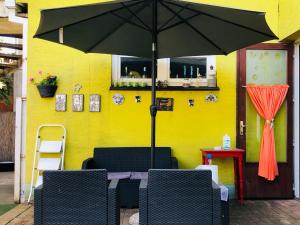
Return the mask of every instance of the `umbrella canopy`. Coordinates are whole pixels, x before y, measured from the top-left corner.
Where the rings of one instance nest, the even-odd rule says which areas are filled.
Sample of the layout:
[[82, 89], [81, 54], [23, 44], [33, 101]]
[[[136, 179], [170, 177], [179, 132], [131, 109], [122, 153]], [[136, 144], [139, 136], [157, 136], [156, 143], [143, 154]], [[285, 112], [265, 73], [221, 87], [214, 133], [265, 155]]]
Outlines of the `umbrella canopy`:
[[[152, 58], [152, 54], [153, 12], [153, 2], [157, 2], [157, 28], [158, 58], [203, 55], [223, 55], [247, 46], [257, 43], [276, 38], [268, 26], [265, 20], [265, 13], [234, 9], [174, 0], [128, 0], [126, 1], [118, 1], [64, 8], [42, 10], [40, 24], [35, 36], [42, 39], [59, 43], [61, 41], [65, 45], [78, 49], [87, 53], [103, 53], [145, 57]], [[63, 34], [63, 39], [59, 40], [60, 27]]]
[[156, 89], [157, 59], [169, 57], [212, 55], [226, 55], [231, 52], [250, 45], [277, 38], [265, 22], [265, 13], [242, 10], [195, 3], [175, 0], [124, 0], [102, 3], [63, 8], [42, 10], [40, 24], [35, 37], [69, 46], [87, 53], [103, 53], [134, 56], [152, 58], [152, 104], [150, 108], [152, 119], [151, 134], [151, 144], [152, 150], [151, 165], [154, 166], [155, 133], [156, 101]]

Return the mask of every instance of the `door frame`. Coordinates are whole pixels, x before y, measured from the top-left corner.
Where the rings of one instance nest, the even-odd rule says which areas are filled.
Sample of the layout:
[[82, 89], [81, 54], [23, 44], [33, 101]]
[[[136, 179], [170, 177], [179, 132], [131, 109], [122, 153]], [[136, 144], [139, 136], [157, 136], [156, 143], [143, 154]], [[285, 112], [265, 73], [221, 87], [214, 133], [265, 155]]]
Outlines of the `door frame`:
[[299, 90], [300, 86], [300, 78], [299, 80], [300, 72], [300, 39], [295, 41], [294, 46], [294, 186], [295, 196], [296, 198], [300, 198], [300, 173], [299, 175], [300, 169], [300, 154], [299, 150], [300, 134], [299, 130], [300, 128], [299, 113], [300, 115], [300, 106], [299, 102], [300, 94]]
[[[237, 52], [237, 78], [236, 91], [237, 95], [236, 104], [236, 147], [243, 148], [246, 144], [246, 131], [244, 131], [244, 137], [241, 137], [240, 132], [240, 121], [245, 121], [246, 117], [246, 105], [241, 103], [245, 100], [246, 94], [246, 89], [241, 87], [246, 85], [246, 76], [243, 77], [242, 74], [246, 74], [246, 50], [255, 49], [276, 50], [288, 50], [287, 79], [287, 83], [290, 87], [286, 98], [287, 100], [287, 121], [289, 128], [287, 131], [287, 162], [282, 163], [278, 163], [278, 169], [280, 169], [287, 165], [288, 170], [292, 173], [291, 181], [292, 188], [294, 184], [294, 177], [295, 171], [293, 171], [293, 163], [294, 165], [293, 156], [294, 147], [293, 144], [293, 110], [294, 112], [293, 105], [293, 45], [289, 44], [279, 43], [262, 43], [253, 45], [246, 48], [242, 49]], [[251, 163], [251, 162], [246, 165], [252, 168], [257, 167], [257, 163]], [[293, 193], [288, 193], [294, 197], [294, 189], [292, 190]], [[244, 162], [246, 163], [246, 153], [244, 156]]]

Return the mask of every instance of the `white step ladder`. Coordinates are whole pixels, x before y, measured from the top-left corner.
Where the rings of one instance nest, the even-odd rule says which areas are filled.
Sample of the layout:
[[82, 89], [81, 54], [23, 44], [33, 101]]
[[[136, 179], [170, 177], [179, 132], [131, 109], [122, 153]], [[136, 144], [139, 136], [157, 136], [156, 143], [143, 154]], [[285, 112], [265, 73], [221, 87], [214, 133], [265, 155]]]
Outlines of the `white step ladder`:
[[[32, 195], [34, 188], [40, 186], [42, 183], [42, 179], [43, 171], [48, 170], [64, 170], [64, 156], [65, 150], [66, 130], [64, 126], [59, 124], [45, 124], [38, 127], [36, 136], [36, 140], [33, 165], [32, 172], [31, 180], [30, 193], [28, 199], [28, 203], [30, 203]], [[55, 140], [42, 140], [41, 134], [41, 129], [49, 128], [54, 127], [61, 128], [63, 132], [63, 136], [58, 138]]]

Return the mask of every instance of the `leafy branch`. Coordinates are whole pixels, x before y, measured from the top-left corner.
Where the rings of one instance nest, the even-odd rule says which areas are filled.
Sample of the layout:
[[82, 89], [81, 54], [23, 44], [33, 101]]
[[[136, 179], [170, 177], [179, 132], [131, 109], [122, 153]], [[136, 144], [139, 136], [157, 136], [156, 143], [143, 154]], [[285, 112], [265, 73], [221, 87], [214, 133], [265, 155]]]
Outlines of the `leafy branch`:
[[1, 77], [0, 78], [0, 102], [4, 102], [7, 105], [11, 104], [10, 103], [10, 96], [12, 92], [13, 89], [12, 84], [12, 78], [10, 77], [3, 76]]

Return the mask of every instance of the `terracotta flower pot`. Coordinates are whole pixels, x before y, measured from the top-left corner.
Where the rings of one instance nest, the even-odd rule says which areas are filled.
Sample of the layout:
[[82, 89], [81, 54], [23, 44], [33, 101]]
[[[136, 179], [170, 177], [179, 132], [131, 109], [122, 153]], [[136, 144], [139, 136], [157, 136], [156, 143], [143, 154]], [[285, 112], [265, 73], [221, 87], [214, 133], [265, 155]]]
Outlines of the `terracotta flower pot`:
[[54, 97], [55, 93], [57, 89], [57, 88], [56, 84], [54, 87], [53, 85], [45, 86], [38, 85], [37, 87], [41, 97], [44, 98], [50, 97]]

